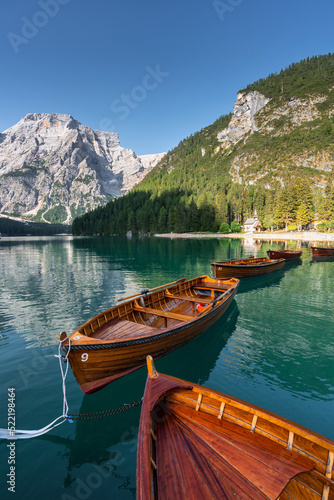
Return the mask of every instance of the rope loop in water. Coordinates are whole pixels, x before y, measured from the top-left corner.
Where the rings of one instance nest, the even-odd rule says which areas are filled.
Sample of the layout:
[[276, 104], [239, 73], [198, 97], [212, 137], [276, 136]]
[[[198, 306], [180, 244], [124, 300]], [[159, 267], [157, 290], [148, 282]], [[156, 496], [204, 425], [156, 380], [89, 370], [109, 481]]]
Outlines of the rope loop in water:
[[[0, 428], [0, 439], [16, 440], [17, 439], [28, 439], [40, 436], [49, 432], [56, 427], [67, 421], [72, 424], [74, 420], [84, 420], [100, 418], [116, 414], [139, 405], [142, 403], [142, 399], [129, 404], [124, 404], [124, 406], [116, 409], [91, 413], [67, 415], [69, 408], [66, 395], [66, 378], [68, 371], [68, 366], [69, 364], [68, 359], [71, 348], [71, 342], [66, 333], [66, 337], [60, 339], [58, 349], [58, 354], [54, 356], [58, 358], [62, 381], [63, 403], [63, 414], [43, 428], [36, 430], [12, 430]], [[65, 355], [61, 354], [61, 350], [63, 349], [63, 342], [68, 340], [68, 347]], [[66, 364], [65, 370], [62, 361]]]

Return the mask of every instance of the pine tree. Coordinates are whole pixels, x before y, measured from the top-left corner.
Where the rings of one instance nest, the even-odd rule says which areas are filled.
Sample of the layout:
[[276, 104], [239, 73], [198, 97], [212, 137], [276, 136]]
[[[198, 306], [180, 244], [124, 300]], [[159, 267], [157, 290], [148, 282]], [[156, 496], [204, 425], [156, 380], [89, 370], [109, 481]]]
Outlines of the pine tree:
[[308, 211], [305, 205], [303, 204], [301, 204], [297, 209], [296, 215], [296, 219], [297, 227], [298, 231], [301, 231], [303, 226], [307, 225], [310, 222], [309, 217]]
[[127, 230], [133, 232], [135, 232], [135, 215], [133, 210], [131, 208], [128, 212], [127, 223]]
[[160, 209], [158, 216], [158, 221], [157, 230], [159, 233], [163, 233], [166, 232], [167, 226], [167, 211], [164, 205]]
[[334, 175], [332, 172], [328, 179], [326, 184], [324, 194], [324, 198], [323, 202], [321, 206], [321, 210], [319, 214], [319, 217], [324, 218], [328, 220], [330, 220], [334, 219]]
[[281, 225], [285, 224], [286, 232], [289, 223], [293, 221], [293, 206], [291, 202], [291, 197], [288, 188], [284, 187], [282, 190], [277, 203], [274, 219], [276, 224]]
[[294, 216], [294, 220], [297, 222], [296, 218], [298, 209], [302, 204], [304, 207], [304, 218], [306, 221], [304, 225], [312, 221], [314, 212], [313, 205], [313, 194], [309, 183], [307, 179], [298, 178], [294, 182], [291, 188], [291, 199], [290, 203], [293, 208]]

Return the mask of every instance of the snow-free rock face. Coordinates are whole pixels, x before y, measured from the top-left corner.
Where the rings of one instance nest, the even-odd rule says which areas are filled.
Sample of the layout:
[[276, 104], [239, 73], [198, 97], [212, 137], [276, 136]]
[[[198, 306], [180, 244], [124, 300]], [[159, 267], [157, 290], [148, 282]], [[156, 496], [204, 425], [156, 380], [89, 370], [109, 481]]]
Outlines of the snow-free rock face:
[[227, 155], [231, 154], [235, 145], [241, 140], [245, 148], [232, 157], [229, 172], [234, 183], [249, 185], [263, 183], [264, 187], [270, 189], [276, 179], [283, 186], [282, 172], [294, 166], [312, 168], [314, 172], [314, 183], [323, 190], [327, 180], [321, 173], [331, 171], [334, 167], [334, 160], [331, 151], [312, 148], [296, 152], [286, 151], [283, 161], [279, 159], [279, 155], [270, 162], [270, 175], [268, 168], [268, 154], [266, 158], [262, 151], [247, 146], [253, 133], [257, 133], [259, 138], [267, 136], [272, 138], [290, 136], [296, 128], [302, 125], [316, 129], [320, 125], [317, 121], [327, 115], [328, 119], [332, 119], [334, 115], [333, 110], [329, 105], [326, 112], [321, 112], [318, 105], [325, 102], [329, 94], [309, 94], [303, 98], [291, 97], [287, 99], [278, 98], [270, 99], [257, 91], [243, 92], [238, 93], [234, 106], [233, 114], [228, 126], [217, 134], [217, 138], [220, 144], [215, 150], [215, 154], [223, 153]]
[[217, 137], [220, 142], [228, 141], [235, 142], [242, 138], [246, 133], [255, 131], [258, 129], [256, 123], [255, 114], [267, 104], [271, 100], [257, 91], [254, 91], [247, 94], [243, 93], [239, 93], [235, 102], [233, 111], [233, 115], [229, 124], [229, 126], [217, 134]]
[[120, 147], [118, 134], [99, 131], [94, 131], [90, 128], [82, 125], [70, 115], [58, 114], [39, 114], [29, 114], [15, 125], [0, 134], [0, 213], [46, 221], [55, 221], [55, 217], [65, 223], [70, 223], [75, 216], [86, 212], [104, 204], [111, 199], [126, 193], [147, 174], [165, 154], [137, 156], [132, 150]]

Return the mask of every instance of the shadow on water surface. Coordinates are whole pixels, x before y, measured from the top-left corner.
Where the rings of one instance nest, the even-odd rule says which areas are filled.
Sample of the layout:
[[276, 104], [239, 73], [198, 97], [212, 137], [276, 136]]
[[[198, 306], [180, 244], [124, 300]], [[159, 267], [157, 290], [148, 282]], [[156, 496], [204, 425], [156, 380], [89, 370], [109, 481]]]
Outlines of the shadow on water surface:
[[250, 291], [262, 289], [269, 287], [278, 286], [282, 280], [284, 276], [284, 270], [282, 269], [269, 274], [255, 277], [249, 277], [241, 279], [238, 291], [238, 294], [246, 293]]
[[243, 293], [261, 289], [262, 288], [272, 287], [279, 286], [281, 282], [284, 277], [286, 272], [302, 265], [302, 261], [298, 259], [290, 262], [285, 262], [283, 268], [273, 272], [269, 274], [264, 274], [261, 276], [257, 276], [246, 278], [241, 278], [238, 293]]
[[311, 263], [322, 262], [334, 262], [334, 256], [312, 256], [312, 258]]
[[302, 262], [299, 260], [295, 260], [297, 261], [286, 262], [283, 268], [277, 271], [272, 272], [272, 273], [254, 277], [241, 278], [238, 293], [238, 294], [247, 292], [255, 290], [263, 289], [268, 287], [272, 287], [279, 286], [281, 282], [285, 275], [285, 273], [292, 269], [302, 265]]
[[234, 299], [225, 314], [213, 325], [205, 332], [185, 346], [156, 361], [156, 367], [159, 372], [199, 384], [205, 384], [220, 357], [222, 351], [235, 330], [239, 314], [239, 309], [236, 301]]

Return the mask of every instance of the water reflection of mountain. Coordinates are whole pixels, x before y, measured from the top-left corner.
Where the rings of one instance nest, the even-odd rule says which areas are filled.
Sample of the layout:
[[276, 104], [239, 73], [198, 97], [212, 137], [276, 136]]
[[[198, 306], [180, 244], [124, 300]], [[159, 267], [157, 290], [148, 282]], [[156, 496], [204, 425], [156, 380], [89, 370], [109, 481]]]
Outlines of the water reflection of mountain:
[[8, 244], [1, 248], [0, 270], [2, 291], [0, 299], [0, 327], [2, 331], [13, 329], [24, 334], [30, 345], [54, 344], [53, 332], [64, 330], [71, 331], [91, 316], [115, 303], [117, 292], [126, 293], [131, 290], [136, 289], [138, 285], [135, 274], [125, 276], [124, 270], [116, 264], [112, 266], [97, 259], [94, 253], [78, 251], [71, 240], [50, 239], [39, 241], [19, 242]]
[[[127, 461], [135, 467], [136, 457], [136, 447], [140, 413], [140, 405], [122, 413], [100, 419], [89, 418], [85, 420], [79, 420], [75, 422], [75, 436], [73, 440], [52, 436], [42, 436], [41, 439], [63, 445], [62, 455], [68, 463], [64, 487], [70, 488], [77, 474], [75, 470], [87, 464], [104, 469], [111, 475], [122, 481], [123, 487], [132, 491], [131, 475], [122, 475], [121, 466]], [[237, 304], [234, 300], [225, 315], [212, 327], [197, 338], [182, 348], [156, 361], [158, 371], [179, 377], [190, 381], [202, 383], [208, 379], [210, 373], [214, 368], [227, 341], [234, 331], [239, 313]], [[83, 397], [79, 413], [83, 415], [123, 406], [124, 402], [128, 403], [139, 400], [143, 395], [147, 373], [146, 367], [137, 371], [110, 384], [99, 392]]]

